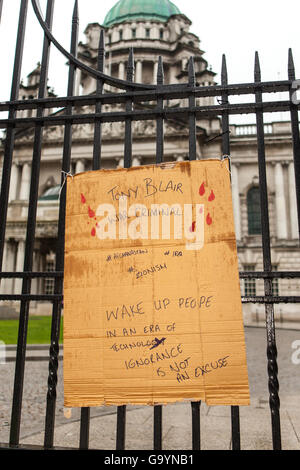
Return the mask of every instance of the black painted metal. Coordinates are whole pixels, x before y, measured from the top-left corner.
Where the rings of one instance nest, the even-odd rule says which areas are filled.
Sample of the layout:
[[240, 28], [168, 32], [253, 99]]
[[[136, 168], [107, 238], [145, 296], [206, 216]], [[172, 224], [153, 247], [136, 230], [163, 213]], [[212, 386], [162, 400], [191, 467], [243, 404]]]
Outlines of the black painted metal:
[[200, 420], [200, 416], [201, 402], [193, 402], [191, 403], [192, 415], [192, 450], [197, 451], [201, 450], [201, 433]]
[[[54, 440], [57, 376], [59, 361], [59, 339], [63, 292], [64, 250], [66, 191], [65, 179], [70, 170], [72, 142], [72, 125], [80, 123], [94, 123], [94, 135], [92, 170], [101, 169], [102, 124], [106, 122], [125, 122], [124, 155], [124, 168], [132, 166], [133, 145], [132, 122], [142, 120], [154, 120], [156, 124], [156, 164], [164, 162], [164, 123], [168, 118], [185, 124], [189, 130], [189, 160], [197, 160], [197, 118], [221, 117], [222, 133], [218, 138], [222, 138], [222, 151], [224, 156], [230, 156], [230, 115], [255, 113], [256, 117], [262, 224], [262, 243], [264, 263], [264, 272], [240, 272], [240, 279], [263, 279], [265, 291], [263, 296], [242, 296], [243, 303], [259, 303], [265, 305], [266, 317], [268, 372], [272, 435], [274, 449], [281, 449], [280, 409], [277, 355], [274, 314], [274, 303], [300, 303], [300, 296], [274, 296], [272, 289], [272, 279], [300, 279], [300, 272], [272, 272], [265, 152], [264, 113], [287, 111], [291, 112], [291, 117], [298, 213], [300, 222], [300, 146], [298, 113], [300, 106], [292, 101], [293, 93], [292, 85], [296, 77], [292, 54], [289, 50], [288, 81], [262, 82], [258, 54], [255, 58], [255, 77], [252, 83], [229, 85], [228, 81], [226, 59], [223, 55], [220, 86], [200, 87], [196, 82], [193, 57], [189, 59], [187, 83], [172, 85], [165, 84], [162, 57], [158, 58], [157, 85], [143, 85], [134, 82], [134, 50], [129, 50], [127, 80], [119, 80], [104, 74], [105, 46], [104, 32], [100, 36], [97, 66], [94, 70], [79, 61], [77, 54], [79, 17], [77, 0], [74, 5], [70, 53], [66, 51], [51, 34], [54, 0], [48, 0], [45, 21], [42, 16], [38, 0], [31, 0], [37, 18], [44, 32], [44, 38], [39, 95], [37, 99], [23, 101], [18, 99], [27, 13], [28, 0], [21, 0], [14, 67], [10, 100], [0, 104], [0, 111], [8, 111], [8, 119], [0, 119], [0, 128], [6, 129], [2, 181], [0, 197], [0, 268], [3, 259], [10, 179], [16, 129], [34, 129], [31, 183], [25, 251], [24, 272], [0, 272], [0, 279], [22, 279], [22, 292], [17, 295], [0, 294], [0, 301], [13, 300], [20, 302], [20, 316], [9, 448], [19, 447], [29, 305], [33, 300], [47, 300], [53, 303], [44, 445], [45, 449], [54, 449]], [[65, 129], [62, 164], [62, 172], [55, 273], [33, 272], [32, 265], [36, 220], [43, 127], [60, 124]], [[46, 98], [49, 54], [51, 43], [67, 58], [69, 65], [67, 97]], [[76, 69], [82, 70], [97, 80], [96, 94], [87, 96], [74, 96]], [[154, 407], [153, 424], [153, 446], [155, 450], [163, 450], [163, 437], [162, 406], [158, 405]], [[127, 406], [119, 406], [117, 412], [116, 449], [125, 450]], [[192, 414], [192, 448], [200, 451], [200, 420], [201, 402], [192, 402], [191, 406]], [[31, 295], [31, 280], [37, 278], [53, 278], [55, 282], [54, 295]], [[79, 448], [89, 449], [90, 417], [90, 408], [81, 408]], [[239, 407], [231, 407], [232, 449], [237, 450], [241, 448]], [[264, 94], [285, 91], [290, 92], [290, 101], [269, 101], [261, 99]], [[255, 102], [230, 104], [229, 97], [247, 94], [254, 96]], [[196, 106], [196, 99], [207, 97], [221, 97], [217, 105]], [[17, 111], [25, 109], [36, 110], [35, 118], [20, 118]], [[94, 112], [87, 114], [76, 114], [74, 109], [85, 105], [94, 106]], [[103, 111], [105, 103], [123, 105], [124, 111]], [[181, 107], [170, 109], [166, 104], [167, 100], [181, 100]], [[45, 109], [60, 107], [63, 111], [53, 116], [46, 115]], [[112, 86], [114, 91], [104, 92], [104, 86]], [[0, 18], [3, 4], [0, 0]]]
[[[240, 430], [239, 407], [231, 407], [231, 419], [232, 441], [232, 450], [240, 450], [241, 445], [240, 438]], [[223, 155], [229, 157], [230, 153], [230, 138], [229, 117], [228, 112], [222, 112], [222, 149]], [[223, 86], [228, 85], [228, 77], [226, 59], [225, 55], [223, 55], [222, 59], [221, 82]], [[227, 105], [229, 104], [228, 95], [227, 93], [223, 93], [221, 98], [222, 100], [222, 104]], [[230, 159], [229, 164], [230, 166]]]
[[[59, 344], [62, 303], [63, 302], [57, 301], [53, 303], [49, 367], [48, 386], [44, 445], [47, 449], [53, 447], [55, 419], [57, 374], [58, 366]], [[66, 176], [70, 171], [71, 159], [72, 133], [72, 123], [68, 122], [65, 126], [62, 166], [62, 180], [61, 178], [62, 189], [60, 195], [59, 222], [58, 229], [58, 240], [56, 254], [56, 271], [63, 271], [64, 267], [64, 248], [65, 226], [66, 194], [66, 186], [64, 183]], [[75, 2], [72, 20], [71, 45], [70, 47], [72, 55], [77, 56], [79, 22], [78, 9], [78, 4], [77, 0]], [[74, 94], [76, 68], [71, 62], [69, 65], [69, 72], [67, 92], [67, 96], [73, 96]], [[63, 290], [63, 279], [58, 277], [55, 281], [55, 294], [62, 294]], [[72, 106], [68, 104], [66, 111], [67, 116], [72, 116]]]
[[[274, 450], [281, 450], [281, 445], [280, 415], [279, 412], [280, 405], [279, 392], [276, 339], [275, 334], [274, 307], [272, 303], [265, 303], [267, 335], [267, 349], [270, 402], [270, 406], [272, 419], [272, 426], [273, 444]], [[263, 253], [263, 263], [265, 271], [271, 271], [272, 269], [269, 219], [268, 198], [265, 152], [264, 125], [263, 112], [258, 110], [256, 113], [258, 156], [259, 178], [261, 209], [262, 237]], [[261, 74], [258, 53], [255, 54], [255, 65], [254, 78], [256, 83], [261, 82]], [[265, 296], [272, 296], [272, 281], [269, 279], [264, 279]], [[256, 103], [261, 105], [262, 101], [262, 93], [258, 90], [255, 95]]]

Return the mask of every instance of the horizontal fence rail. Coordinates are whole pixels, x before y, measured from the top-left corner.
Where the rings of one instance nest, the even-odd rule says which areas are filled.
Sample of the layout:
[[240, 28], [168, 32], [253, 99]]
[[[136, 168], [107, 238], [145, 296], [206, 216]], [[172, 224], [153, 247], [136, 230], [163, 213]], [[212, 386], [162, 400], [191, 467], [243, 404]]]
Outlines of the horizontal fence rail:
[[[264, 304], [266, 321], [269, 399], [271, 416], [271, 428], [274, 450], [281, 450], [281, 435], [279, 387], [274, 312], [274, 304], [300, 303], [300, 295], [275, 295], [272, 280], [300, 279], [300, 271], [276, 271], [272, 269], [268, 192], [266, 169], [265, 139], [269, 137], [264, 121], [264, 114], [289, 111], [291, 118], [293, 158], [295, 169], [298, 221], [300, 220], [300, 146], [298, 113], [300, 106], [294, 99], [296, 74], [291, 49], [288, 54], [287, 80], [262, 82], [259, 57], [255, 54], [253, 83], [229, 84], [226, 59], [223, 55], [220, 85], [200, 86], [196, 81], [193, 56], [189, 60], [186, 83], [166, 84], [162, 57], [158, 58], [157, 82], [154, 86], [134, 83], [135, 62], [133, 49], [129, 50], [126, 80], [120, 80], [104, 74], [106, 55], [104, 32], [101, 32], [95, 69], [89, 67], [78, 59], [79, 8], [77, 0], [74, 4], [69, 52], [52, 35], [54, 0], [48, 0], [44, 20], [38, 0], [31, 1], [34, 12], [44, 34], [39, 93], [37, 99], [20, 100], [19, 95], [28, 6], [30, 0], [21, 0], [10, 101], [0, 102], [0, 113], [6, 113], [0, 120], [0, 128], [4, 129], [2, 181], [0, 197], [0, 269], [3, 264], [5, 237], [9, 204], [10, 181], [16, 136], [31, 132], [33, 145], [32, 154], [32, 170], [26, 231], [25, 256], [23, 272], [0, 272], [0, 280], [21, 279], [21, 294], [0, 294], [0, 302], [9, 301], [20, 302], [19, 326], [9, 444], [0, 444], [0, 448], [20, 448], [20, 437], [29, 312], [30, 301], [52, 302], [51, 338], [48, 361], [48, 374], [43, 449], [54, 449], [55, 417], [59, 359], [60, 326], [63, 304], [64, 249], [66, 196], [65, 174], [70, 174], [73, 137], [73, 126], [77, 124], [94, 124], [92, 170], [100, 170], [102, 163], [102, 124], [115, 122], [124, 123], [124, 168], [131, 168], [133, 160], [133, 122], [151, 120], [156, 122], [156, 164], [162, 164], [166, 159], [164, 153], [165, 132], [164, 125], [169, 119], [186, 127], [190, 161], [197, 159], [197, 120], [216, 117], [221, 121], [221, 134], [212, 138], [221, 140], [222, 155], [231, 156], [231, 145], [230, 116], [242, 114], [254, 114], [256, 121], [255, 132], [252, 137], [257, 140], [257, 163], [259, 171], [259, 180], [262, 232], [259, 244], [263, 254], [263, 267], [261, 272], [249, 271], [240, 273], [240, 280], [263, 280], [263, 295], [241, 295], [242, 303]], [[61, 162], [61, 189], [58, 207], [59, 211], [55, 270], [50, 272], [35, 272], [33, 268], [34, 245], [37, 222], [38, 195], [43, 141], [43, 130], [50, 126], [63, 126], [63, 150]], [[65, 97], [46, 97], [50, 50], [54, 45], [68, 61], [68, 78]], [[191, 406], [192, 420], [192, 450], [201, 450], [201, 439], [205, 439], [205, 430], [201, 430], [201, 402], [192, 402]], [[75, 96], [75, 80], [77, 68], [96, 80], [96, 92], [87, 96]], [[153, 448], [158, 451], [163, 449], [163, 407], [155, 406], [153, 410]], [[127, 407], [123, 406], [117, 409], [116, 450], [126, 449], [126, 425]], [[89, 408], [82, 408], [80, 418], [79, 449], [89, 449], [89, 443], [91, 414]], [[242, 448], [239, 407], [231, 407], [231, 440], [233, 451]], [[34, 279], [54, 279], [54, 294], [32, 294], [32, 283]], [[218, 104], [202, 106], [197, 106], [197, 98], [215, 97]], [[270, 93], [287, 93], [290, 99], [267, 101]], [[250, 102], [230, 103], [230, 97], [251, 96]], [[33, 110], [36, 114], [29, 118], [19, 117], [19, 111]], [[104, 105], [121, 105], [123, 110], [104, 110]], [[167, 103], [172, 100], [182, 100], [179, 107], [173, 108]], [[56, 111], [46, 115], [46, 110]], [[106, 87], [114, 87], [114, 93]], [[0, 0], [0, 20], [2, 4]]]

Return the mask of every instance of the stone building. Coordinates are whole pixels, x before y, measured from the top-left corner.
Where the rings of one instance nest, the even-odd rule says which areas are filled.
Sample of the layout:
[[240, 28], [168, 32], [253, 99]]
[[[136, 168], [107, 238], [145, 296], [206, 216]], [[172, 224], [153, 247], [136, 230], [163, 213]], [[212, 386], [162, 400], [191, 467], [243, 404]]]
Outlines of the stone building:
[[[96, 67], [98, 46], [101, 28], [105, 30], [106, 46], [105, 74], [125, 80], [129, 48], [134, 47], [135, 69], [135, 83], [156, 84], [158, 56], [163, 58], [165, 83], [182, 83], [188, 80], [187, 64], [190, 56], [194, 56], [196, 77], [199, 86], [207, 86], [216, 84], [216, 75], [209, 67], [200, 46], [200, 39], [190, 31], [192, 22], [169, 0], [120, 0], [108, 13], [102, 25], [96, 22], [88, 25], [85, 30], [86, 42], [79, 44], [79, 59], [91, 67]], [[272, 260], [274, 268], [281, 271], [300, 269], [294, 171], [290, 122], [275, 122], [265, 125], [268, 190], [272, 246]], [[263, 270], [258, 180], [256, 125], [231, 125], [232, 192], [240, 270]], [[36, 236], [34, 259], [34, 271], [52, 271], [55, 265], [55, 247], [57, 228], [63, 137], [63, 126], [55, 126], [44, 129]], [[33, 129], [17, 131], [12, 169], [3, 271], [23, 271], [24, 254], [33, 144]], [[155, 163], [156, 150], [156, 124], [150, 120], [133, 123], [133, 166]], [[92, 124], [73, 125], [72, 174], [90, 170], [92, 165], [94, 129]], [[102, 168], [123, 167], [124, 141], [124, 123], [103, 123]], [[169, 121], [165, 122], [165, 141], [164, 156], [166, 161], [180, 161], [188, 159], [189, 149], [187, 123]], [[197, 158], [215, 158], [222, 155], [220, 139], [216, 138], [221, 132], [219, 119], [214, 118], [197, 121]], [[20, 99], [37, 97], [39, 82], [39, 66], [30, 74], [26, 85], [21, 84]], [[85, 95], [95, 93], [96, 81], [80, 70], [77, 74], [76, 95]], [[280, 280], [273, 282], [274, 293], [282, 295], [296, 295], [299, 284], [295, 281]], [[244, 307], [246, 324], [264, 320], [264, 306], [250, 305]], [[298, 310], [296, 305], [283, 305], [275, 307], [280, 322], [283, 317], [292, 323], [297, 316]], [[263, 282], [258, 280], [241, 282], [242, 293], [263, 295]], [[33, 280], [32, 293], [53, 293], [53, 279]], [[3, 280], [0, 291], [7, 293], [20, 293], [22, 280]], [[42, 314], [50, 311], [50, 305], [32, 302], [32, 313]], [[214, 98], [203, 98], [198, 100], [198, 105], [214, 104]], [[178, 101], [165, 103], [169, 106], [180, 106]], [[0, 152], [0, 173], [2, 168], [3, 147]], [[29, 117], [31, 111], [23, 111], [23, 116]], [[105, 91], [112, 92], [116, 90], [107, 86]], [[90, 112], [86, 107], [79, 112]], [[53, 95], [53, 90], [48, 89], [49, 96]], [[114, 108], [105, 104], [105, 110]], [[49, 109], [49, 113], [60, 112]]]

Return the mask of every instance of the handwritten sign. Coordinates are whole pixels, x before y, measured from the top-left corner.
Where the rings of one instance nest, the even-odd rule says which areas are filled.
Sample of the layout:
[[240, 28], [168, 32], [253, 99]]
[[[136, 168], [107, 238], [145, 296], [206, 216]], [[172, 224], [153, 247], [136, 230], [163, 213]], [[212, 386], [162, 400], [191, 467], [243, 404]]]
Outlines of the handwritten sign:
[[128, 404], [141, 405], [167, 404], [185, 400], [205, 401], [209, 405], [249, 405], [249, 392], [236, 243], [234, 229], [229, 168], [227, 160], [209, 160], [140, 167], [124, 170], [106, 170], [84, 173], [67, 179], [67, 195], [64, 296], [64, 390], [66, 407], [85, 407]]

